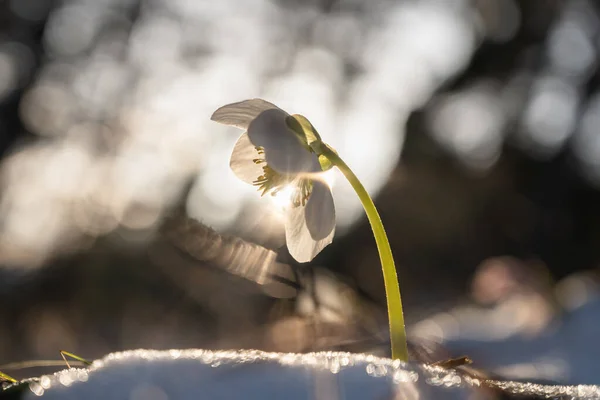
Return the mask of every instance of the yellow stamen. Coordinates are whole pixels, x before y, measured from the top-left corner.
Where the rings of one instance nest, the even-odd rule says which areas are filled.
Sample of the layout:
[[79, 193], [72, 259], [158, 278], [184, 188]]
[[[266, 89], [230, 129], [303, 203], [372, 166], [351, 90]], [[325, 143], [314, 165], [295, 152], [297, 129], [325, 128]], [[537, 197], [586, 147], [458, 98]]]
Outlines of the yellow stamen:
[[[264, 158], [253, 159], [254, 164], [262, 164], [263, 174], [258, 177], [252, 183], [263, 196], [268, 193], [275, 197], [283, 188], [292, 187], [292, 193], [290, 197], [291, 206], [295, 208], [301, 206], [305, 206], [312, 192], [313, 182], [309, 179], [300, 179], [296, 177], [285, 176], [277, 172], [267, 165]], [[257, 146], [256, 149], [259, 155], [264, 155], [264, 148]]]

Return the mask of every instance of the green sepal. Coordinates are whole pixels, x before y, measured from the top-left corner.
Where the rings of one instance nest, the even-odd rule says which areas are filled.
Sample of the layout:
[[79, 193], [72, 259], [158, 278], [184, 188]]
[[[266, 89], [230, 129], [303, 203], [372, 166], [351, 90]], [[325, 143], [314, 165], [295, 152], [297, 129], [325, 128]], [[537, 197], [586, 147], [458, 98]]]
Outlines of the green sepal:
[[317, 155], [322, 170], [326, 171], [330, 169], [334, 166], [328, 158], [321, 153], [323, 153], [322, 146], [326, 145], [322, 141], [320, 136], [314, 127], [306, 117], [298, 114], [294, 114], [286, 118], [286, 123], [298, 136], [304, 146], [309, 150]]
[[321, 154], [321, 155], [318, 156], [318, 160], [323, 171], [327, 171], [331, 169], [334, 166], [332, 162], [325, 156]]
[[304, 116], [297, 114], [286, 117], [286, 123], [290, 129], [291, 129], [296, 133], [303, 144], [309, 149], [313, 150], [313, 144], [321, 142], [321, 138], [317, 131], [307, 118], [304, 117]]

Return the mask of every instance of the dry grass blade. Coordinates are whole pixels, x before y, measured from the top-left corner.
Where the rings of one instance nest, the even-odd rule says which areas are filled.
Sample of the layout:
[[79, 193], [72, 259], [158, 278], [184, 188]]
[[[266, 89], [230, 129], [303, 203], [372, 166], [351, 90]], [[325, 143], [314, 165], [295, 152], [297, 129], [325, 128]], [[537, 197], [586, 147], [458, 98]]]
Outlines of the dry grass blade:
[[2, 372], [0, 372], [0, 381], [7, 381], [13, 383], [19, 382], [17, 380], [6, 374]]
[[84, 364], [85, 365], [90, 365], [93, 363], [89, 361], [72, 353], [62, 350], [61, 349], [60, 353], [62, 357], [68, 368], [71, 368], [71, 366], [66, 358], [67, 356], [76, 360]]
[[[295, 278], [290, 266], [277, 261], [277, 253], [262, 246], [231, 236], [222, 235], [201, 223], [190, 218], [180, 213], [166, 219], [161, 229], [162, 236], [169, 245], [196, 261], [203, 262], [237, 276], [247, 279], [260, 285], [271, 284], [279, 284], [291, 286], [295, 285]], [[165, 250], [164, 242], [161, 250]]]

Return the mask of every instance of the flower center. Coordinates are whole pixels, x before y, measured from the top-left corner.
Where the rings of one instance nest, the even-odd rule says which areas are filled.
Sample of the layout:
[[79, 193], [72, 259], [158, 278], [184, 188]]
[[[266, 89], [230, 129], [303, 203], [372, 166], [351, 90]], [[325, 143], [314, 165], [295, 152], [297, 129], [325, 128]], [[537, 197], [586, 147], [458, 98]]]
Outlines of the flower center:
[[264, 148], [259, 146], [255, 146], [260, 158], [253, 159], [254, 164], [262, 164], [263, 174], [253, 181], [253, 185], [258, 187], [257, 191], [261, 191], [261, 197], [268, 193], [275, 196], [284, 189], [292, 188], [289, 198], [293, 208], [306, 205], [312, 191], [313, 184], [310, 179], [304, 179], [293, 176], [288, 176], [280, 174], [267, 165], [264, 156]]

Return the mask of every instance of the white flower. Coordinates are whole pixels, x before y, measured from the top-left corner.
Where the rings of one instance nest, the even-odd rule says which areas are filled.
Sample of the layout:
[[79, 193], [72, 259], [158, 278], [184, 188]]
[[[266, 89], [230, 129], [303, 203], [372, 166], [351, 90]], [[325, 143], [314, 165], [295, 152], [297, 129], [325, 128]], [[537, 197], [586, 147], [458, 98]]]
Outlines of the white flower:
[[291, 205], [287, 207], [285, 227], [287, 244], [290, 254], [299, 262], [310, 262], [318, 253], [332, 241], [335, 229], [335, 211], [333, 199], [329, 186], [320, 177], [323, 171], [318, 157], [310, 147], [310, 142], [319, 138], [315, 131], [307, 132], [301, 128], [299, 120], [269, 102], [259, 99], [252, 99], [223, 106], [214, 112], [211, 119], [217, 122], [238, 127], [246, 131], [238, 140], [233, 149], [230, 165], [234, 173], [242, 180], [257, 187], [262, 195], [268, 194], [275, 195], [282, 190], [292, 188]]

